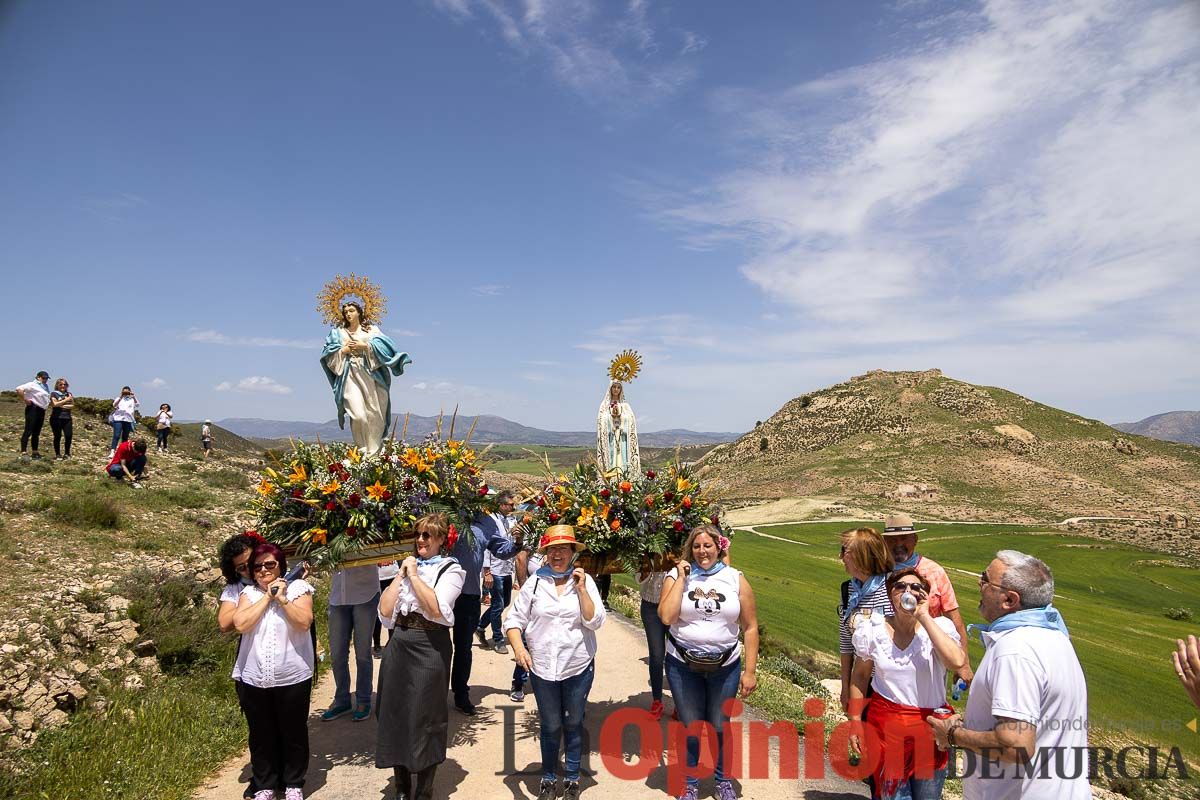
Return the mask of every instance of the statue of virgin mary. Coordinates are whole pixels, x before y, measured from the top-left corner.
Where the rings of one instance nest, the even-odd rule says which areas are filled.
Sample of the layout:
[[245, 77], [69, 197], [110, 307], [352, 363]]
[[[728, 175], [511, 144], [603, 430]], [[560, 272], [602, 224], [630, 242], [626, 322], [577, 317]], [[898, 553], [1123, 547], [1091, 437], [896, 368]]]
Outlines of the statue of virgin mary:
[[626, 477], [638, 474], [641, 469], [636, 420], [633, 410], [625, 398], [623, 382], [633, 380], [640, 368], [640, 357], [632, 351], [627, 351], [614, 358], [609, 371], [612, 380], [601, 402], [597, 417], [597, 444], [596, 459], [603, 472], [614, 472]]
[[[344, 429], [348, 416], [354, 443], [365, 455], [374, 455], [381, 450], [391, 417], [390, 388], [392, 376], [400, 376], [411, 359], [378, 327], [378, 320], [384, 311], [384, 300], [378, 288], [364, 279], [352, 275], [347, 279], [340, 276], [327, 286], [321, 297], [326, 318], [332, 325], [321, 354], [321, 363], [333, 392], [340, 427]], [[346, 300], [353, 295], [357, 300]]]

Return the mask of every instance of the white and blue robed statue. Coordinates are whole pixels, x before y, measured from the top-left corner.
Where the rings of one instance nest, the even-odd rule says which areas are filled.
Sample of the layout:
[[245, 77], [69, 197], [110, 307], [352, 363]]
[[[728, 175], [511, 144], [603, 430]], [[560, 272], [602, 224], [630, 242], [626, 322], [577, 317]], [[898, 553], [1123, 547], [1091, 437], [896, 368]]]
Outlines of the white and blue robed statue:
[[[322, 296], [327, 318], [333, 326], [326, 339], [321, 356], [321, 363], [333, 392], [340, 426], [343, 430], [348, 416], [355, 446], [366, 455], [374, 455], [381, 450], [391, 416], [390, 389], [392, 377], [402, 375], [406, 364], [411, 363], [408, 354], [397, 349], [396, 344], [379, 329], [377, 321], [382, 314], [383, 300], [377, 288], [352, 274], [349, 279], [339, 278], [328, 286]], [[343, 302], [345, 297], [354, 294], [362, 301]], [[331, 312], [336, 307], [336, 318]]]
[[610, 365], [609, 373], [611, 381], [599, 408], [597, 416], [597, 439], [596, 460], [602, 472], [623, 477], [635, 476], [640, 473], [641, 467], [636, 418], [630, 405], [625, 398], [623, 382], [631, 381], [638, 374], [641, 364], [640, 356], [636, 352], [627, 350], [615, 357]]

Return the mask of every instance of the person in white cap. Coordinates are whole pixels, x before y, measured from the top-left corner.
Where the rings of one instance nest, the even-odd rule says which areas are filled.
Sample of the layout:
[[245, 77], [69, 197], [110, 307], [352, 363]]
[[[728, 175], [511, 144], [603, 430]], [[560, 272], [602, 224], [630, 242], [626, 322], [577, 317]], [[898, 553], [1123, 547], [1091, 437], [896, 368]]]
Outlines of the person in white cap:
[[[885, 517], [883, 535], [895, 561], [894, 570], [913, 568], [929, 584], [928, 609], [931, 617], [945, 616], [952, 622], [963, 650], [967, 651], [967, 635], [954, 589], [944, 568], [938, 563], [915, 551], [919, 533], [925, 529], [916, 529], [910, 516], [901, 512]], [[968, 658], [961, 669], [956, 670], [956, 675], [969, 685], [973, 679], [973, 672]]]

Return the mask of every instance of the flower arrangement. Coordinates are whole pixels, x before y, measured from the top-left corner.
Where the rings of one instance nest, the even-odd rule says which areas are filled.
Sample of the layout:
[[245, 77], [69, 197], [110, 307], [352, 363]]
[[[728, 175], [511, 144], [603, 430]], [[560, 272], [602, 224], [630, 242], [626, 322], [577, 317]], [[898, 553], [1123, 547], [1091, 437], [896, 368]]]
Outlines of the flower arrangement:
[[282, 455], [275, 466], [263, 469], [256, 490], [257, 529], [268, 540], [306, 557], [317, 566], [334, 567], [349, 555], [369, 545], [407, 540], [414, 521], [427, 513], [444, 512], [452, 519], [451, 539], [461, 530], [470, 535], [470, 522], [482, 506], [488, 492], [479, 462], [480, 456], [463, 441], [443, 440], [435, 433], [415, 447], [394, 440], [386, 442], [380, 455], [364, 458], [355, 447], [344, 443], [293, 443], [293, 450]]
[[647, 560], [670, 553], [678, 554], [690, 530], [701, 524], [716, 524], [727, 538], [733, 535], [732, 530], [722, 523], [720, 510], [715, 506], [690, 468], [675, 463], [659, 473], [651, 469], [639, 475], [628, 477], [602, 473], [595, 464], [580, 464], [570, 473], [554, 477], [531, 496], [529, 509], [521, 520], [520, 531], [525, 547], [536, 548], [544, 531], [552, 524], [575, 525], [577, 536], [597, 562], [617, 563], [625, 571], [633, 572], [642, 568]]

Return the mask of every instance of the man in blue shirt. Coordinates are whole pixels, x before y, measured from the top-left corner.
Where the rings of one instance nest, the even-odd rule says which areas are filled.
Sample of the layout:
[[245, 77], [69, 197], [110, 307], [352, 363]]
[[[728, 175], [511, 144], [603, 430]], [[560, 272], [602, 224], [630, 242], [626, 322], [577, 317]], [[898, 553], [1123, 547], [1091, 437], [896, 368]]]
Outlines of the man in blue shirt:
[[494, 558], [505, 559], [515, 556], [521, 546], [502, 534], [493, 518], [482, 513], [477, 515], [471, 527], [472, 537], [460, 536], [451, 552], [466, 572], [462, 591], [455, 603], [454, 610], [453, 644], [454, 648], [451, 672], [451, 687], [456, 708], [464, 714], [474, 715], [476, 710], [469, 696], [469, 683], [472, 666], [473, 633], [477, 629], [481, 611], [482, 570], [485, 551], [490, 551]]

